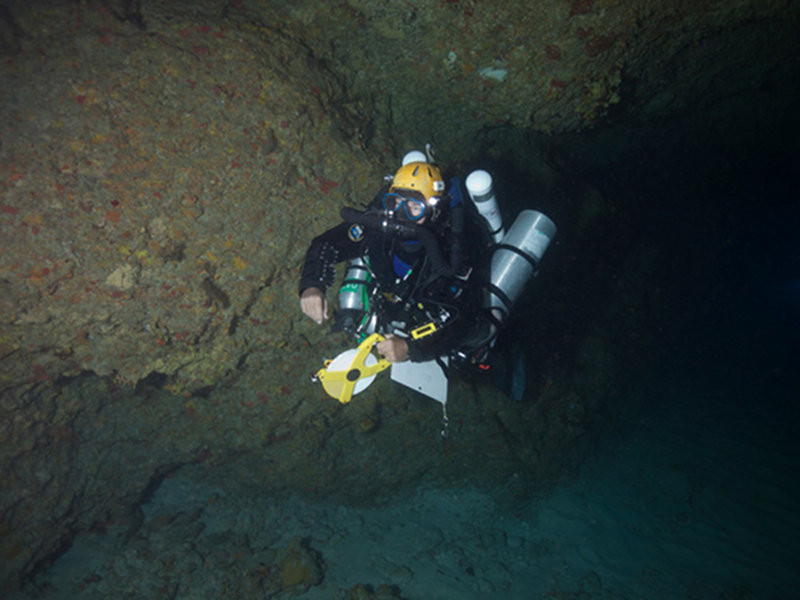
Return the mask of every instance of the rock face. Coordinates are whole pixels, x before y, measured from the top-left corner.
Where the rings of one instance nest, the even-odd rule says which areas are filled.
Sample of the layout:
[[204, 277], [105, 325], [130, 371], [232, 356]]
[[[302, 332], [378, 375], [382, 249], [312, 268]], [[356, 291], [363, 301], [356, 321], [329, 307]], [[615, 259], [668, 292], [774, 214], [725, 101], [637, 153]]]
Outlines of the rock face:
[[[639, 121], [688, 110], [695, 85], [709, 105], [756, 82], [784, 90], [791, 67], [783, 50], [794, 43], [781, 23], [797, 20], [797, 3], [629, 2], [581, 0], [528, 3], [457, 1], [279, 3], [236, 0], [228, 3], [10, 3], [0, 12], [3, 56], [0, 66], [0, 396], [2, 589], [14, 590], [61, 553], [77, 533], [118, 521], [137, 529], [137, 507], [176, 469], [193, 464], [196, 477], [224, 479], [241, 490], [294, 491], [366, 503], [428, 477], [443, 482], [468, 479], [478, 484], [541, 487], [578, 462], [606, 415], [622, 408], [647, 365], [648, 325], [661, 301], [646, 279], [658, 255], [588, 182], [563, 172], [567, 153], [546, 135], [577, 133], [619, 110]], [[368, 398], [342, 409], [305, 381], [323, 359], [351, 343], [298, 318], [295, 287], [301, 260], [309, 239], [337, 221], [339, 207], [365, 203], [405, 150], [435, 140], [446, 165], [471, 161], [480, 147], [536, 174], [544, 211], [554, 215], [568, 244], [553, 249], [537, 287], [537, 300], [521, 309], [538, 311], [521, 325], [522, 334], [548, 340], [536, 353], [537, 375], [529, 380], [529, 401], [517, 405], [483, 384], [454, 383], [451, 439], [443, 445], [438, 436], [438, 409], [382, 380]], [[742, 67], [737, 38], [772, 40], [762, 62]], [[319, 574], [287, 562], [285, 586], [306, 584]], [[615, 240], [599, 235], [614, 218]], [[716, 56], [712, 68], [695, 59]]]
[[[3, 376], [6, 387], [73, 376], [88, 371], [131, 386], [154, 372], [175, 377], [172, 390], [209, 384], [238, 364], [246, 345], [276, 344], [288, 325], [281, 304], [304, 246], [292, 241], [336, 218], [337, 207], [350, 200], [351, 186], [362, 189], [382, 172], [345, 141], [347, 119], [338, 119], [330, 101], [338, 86], [330, 74], [317, 68], [299, 43], [265, 27], [151, 20], [145, 32], [117, 19], [112, 8], [98, 6], [37, 12], [17, 19], [32, 38], [6, 65], [2, 224], [4, 231], [3, 282], [4, 356], [19, 357], [7, 361]], [[343, 171], [356, 162], [364, 167], [351, 177]], [[261, 38], [271, 39], [269, 45], [258, 47]]]

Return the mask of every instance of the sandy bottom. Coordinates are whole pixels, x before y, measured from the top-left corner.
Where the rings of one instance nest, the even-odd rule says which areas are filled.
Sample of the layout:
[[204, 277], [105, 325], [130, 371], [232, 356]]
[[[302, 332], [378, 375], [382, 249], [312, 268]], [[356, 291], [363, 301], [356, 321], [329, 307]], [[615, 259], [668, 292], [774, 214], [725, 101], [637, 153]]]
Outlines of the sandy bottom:
[[[796, 422], [787, 415], [755, 405], [743, 406], [687, 395], [648, 413], [615, 444], [584, 466], [576, 479], [541, 498], [529, 499], [511, 509], [497, 505], [490, 495], [473, 490], [421, 490], [414, 499], [367, 510], [291, 499], [225, 497], [219, 490], [194, 488], [179, 476], [165, 481], [145, 508], [146, 523], [175, 513], [200, 512], [197, 522], [205, 526], [197, 539], [222, 533], [247, 535], [249, 547], [280, 547], [293, 539], [306, 538], [326, 566], [323, 583], [293, 596], [310, 600], [340, 598], [357, 583], [395, 586], [402, 598], [440, 600], [472, 598], [665, 599], [785, 599], [797, 597], [800, 539]], [[90, 535], [82, 537], [38, 582], [48, 586], [43, 598], [93, 597], [90, 586], [76, 583], [109, 579], [112, 569], [118, 582], [127, 563], [128, 577], [136, 577], [135, 564], [119, 556], [126, 550], [115, 536]], [[175, 598], [204, 598], [204, 573], [198, 571], [174, 588]], [[175, 544], [174, 553], [187, 544], [166, 537], [161, 543]]]

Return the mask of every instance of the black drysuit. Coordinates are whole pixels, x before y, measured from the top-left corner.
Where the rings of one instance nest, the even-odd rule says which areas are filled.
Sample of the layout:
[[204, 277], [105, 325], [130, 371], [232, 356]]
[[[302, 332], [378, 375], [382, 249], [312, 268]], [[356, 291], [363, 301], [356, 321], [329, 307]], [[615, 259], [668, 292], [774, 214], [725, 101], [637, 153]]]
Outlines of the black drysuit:
[[460, 206], [448, 209], [432, 224], [379, 227], [374, 224], [385, 220], [373, 201], [372, 210], [361, 219], [352, 217], [315, 238], [307, 251], [299, 286], [300, 293], [309, 288], [316, 287], [324, 291], [334, 283], [336, 263], [360, 257], [368, 261], [376, 290], [372, 295], [372, 307], [378, 317], [377, 331], [384, 334], [392, 333], [405, 337], [409, 347], [409, 359], [418, 362], [449, 355], [455, 351], [472, 349], [485, 342], [489, 327], [482, 301], [487, 283], [491, 240], [482, 219], [473, 209]]

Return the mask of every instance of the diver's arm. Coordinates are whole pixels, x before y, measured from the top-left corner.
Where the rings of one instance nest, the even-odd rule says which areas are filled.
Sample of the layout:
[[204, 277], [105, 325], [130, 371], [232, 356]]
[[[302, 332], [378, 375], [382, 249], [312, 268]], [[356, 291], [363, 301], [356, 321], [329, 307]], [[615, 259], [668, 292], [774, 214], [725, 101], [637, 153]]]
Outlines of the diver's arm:
[[347, 236], [348, 224], [343, 223], [314, 238], [306, 253], [299, 285], [300, 306], [303, 313], [317, 323], [322, 324], [328, 317], [328, 304], [325, 295], [325, 290], [334, 282], [335, 274], [335, 266], [338, 262], [359, 256], [361, 252], [361, 243], [351, 241]]
[[303, 292], [309, 288], [317, 288], [323, 292], [334, 283], [335, 276], [335, 265], [339, 262], [360, 256], [362, 249], [362, 242], [354, 242], [349, 239], [347, 232], [349, 227], [348, 223], [341, 223], [313, 239], [306, 253], [299, 284], [299, 293], [302, 297]]

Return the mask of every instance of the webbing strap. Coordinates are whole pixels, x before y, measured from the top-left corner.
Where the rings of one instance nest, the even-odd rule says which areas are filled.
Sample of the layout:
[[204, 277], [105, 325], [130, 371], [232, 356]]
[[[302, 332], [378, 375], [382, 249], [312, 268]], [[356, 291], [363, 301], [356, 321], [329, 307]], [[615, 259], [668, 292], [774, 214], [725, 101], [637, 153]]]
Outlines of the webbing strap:
[[538, 263], [527, 254], [522, 251], [518, 248], [514, 246], [504, 243], [502, 243], [497, 246], [497, 250], [504, 249], [512, 252], [520, 256], [526, 260], [531, 266], [535, 273], [538, 268]]
[[[513, 303], [508, 295], [501, 289], [495, 285], [490, 283], [488, 287], [490, 292], [498, 297], [509, 310]], [[508, 312], [508, 310], [504, 310], [504, 312]]]

